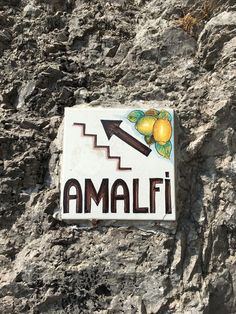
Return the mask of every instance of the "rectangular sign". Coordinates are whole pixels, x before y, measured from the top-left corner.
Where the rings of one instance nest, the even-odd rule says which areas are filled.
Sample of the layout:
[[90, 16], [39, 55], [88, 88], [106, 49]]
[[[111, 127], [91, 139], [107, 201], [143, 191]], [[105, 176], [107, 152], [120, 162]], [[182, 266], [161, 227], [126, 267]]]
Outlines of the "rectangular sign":
[[63, 156], [61, 179], [61, 213], [62, 219], [70, 220], [93, 219], [102, 220], [106, 219], [129, 220], [175, 220], [175, 169], [174, 160], [175, 156], [174, 147], [174, 114], [172, 109], [161, 109], [157, 108], [143, 109], [107, 109], [103, 108], [95, 109], [65, 108]]

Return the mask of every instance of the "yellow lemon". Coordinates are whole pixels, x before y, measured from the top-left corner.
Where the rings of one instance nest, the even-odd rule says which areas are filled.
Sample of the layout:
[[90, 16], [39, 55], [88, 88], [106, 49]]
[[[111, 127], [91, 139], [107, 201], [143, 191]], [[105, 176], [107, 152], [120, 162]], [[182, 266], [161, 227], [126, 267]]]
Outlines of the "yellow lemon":
[[148, 136], [152, 135], [154, 125], [157, 120], [158, 119], [152, 116], [149, 116], [147, 115], [138, 120], [135, 126], [139, 133], [144, 134], [142, 135]]
[[161, 145], [163, 145], [170, 140], [172, 133], [172, 129], [170, 121], [166, 119], [157, 119], [153, 127], [153, 136], [156, 142], [160, 144]]

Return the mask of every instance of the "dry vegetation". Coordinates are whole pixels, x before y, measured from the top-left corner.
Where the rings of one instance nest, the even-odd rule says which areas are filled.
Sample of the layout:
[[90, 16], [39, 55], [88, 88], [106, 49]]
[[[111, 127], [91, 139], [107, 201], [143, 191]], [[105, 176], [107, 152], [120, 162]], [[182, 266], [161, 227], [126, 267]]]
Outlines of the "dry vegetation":
[[204, 0], [201, 6], [196, 7], [196, 5], [191, 7], [191, 8], [183, 10], [183, 16], [178, 19], [177, 21], [177, 25], [179, 26], [185, 31], [191, 35], [195, 35], [194, 29], [203, 21], [205, 21], [209, 19], [212, 15], [214, 11], [217, 7], [217, 4], [215, 0]]

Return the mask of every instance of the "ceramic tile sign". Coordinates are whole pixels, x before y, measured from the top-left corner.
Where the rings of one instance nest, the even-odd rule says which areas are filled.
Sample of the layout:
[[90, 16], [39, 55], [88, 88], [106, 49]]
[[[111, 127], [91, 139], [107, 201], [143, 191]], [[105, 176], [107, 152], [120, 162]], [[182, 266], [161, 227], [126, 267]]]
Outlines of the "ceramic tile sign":
[[175, 196], [174, 151], [174, 115], [173, 110], [169, 109], [150, 108], [149, 110], [128, 108], [124, 109], [115, 109], [95, 108], [91, 109], [79, 108], [65, 108], [63, 156], [61, 182], [61, 213], [62, 219], [69, 220], [93, 219], [102, 220], [106, 219], [119, 220], [175, 220]]

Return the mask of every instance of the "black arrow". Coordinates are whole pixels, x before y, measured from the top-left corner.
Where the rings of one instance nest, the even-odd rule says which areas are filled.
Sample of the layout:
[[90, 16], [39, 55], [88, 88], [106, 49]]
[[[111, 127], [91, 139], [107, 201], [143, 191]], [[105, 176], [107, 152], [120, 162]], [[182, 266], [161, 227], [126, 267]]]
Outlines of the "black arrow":
[[120, 124], [122, 123], [122, 120], [101, 120], [101, 122], [104, 128], [106, 134], [109, 140], [113, 135], [114, 135], [118, 137], [132, 147], [140, 152], [146, 156], [148, 156], [151, 152], [152, 150], [148, 147], [143, 144], [129, 134], [127, 132], [120, 128]]

